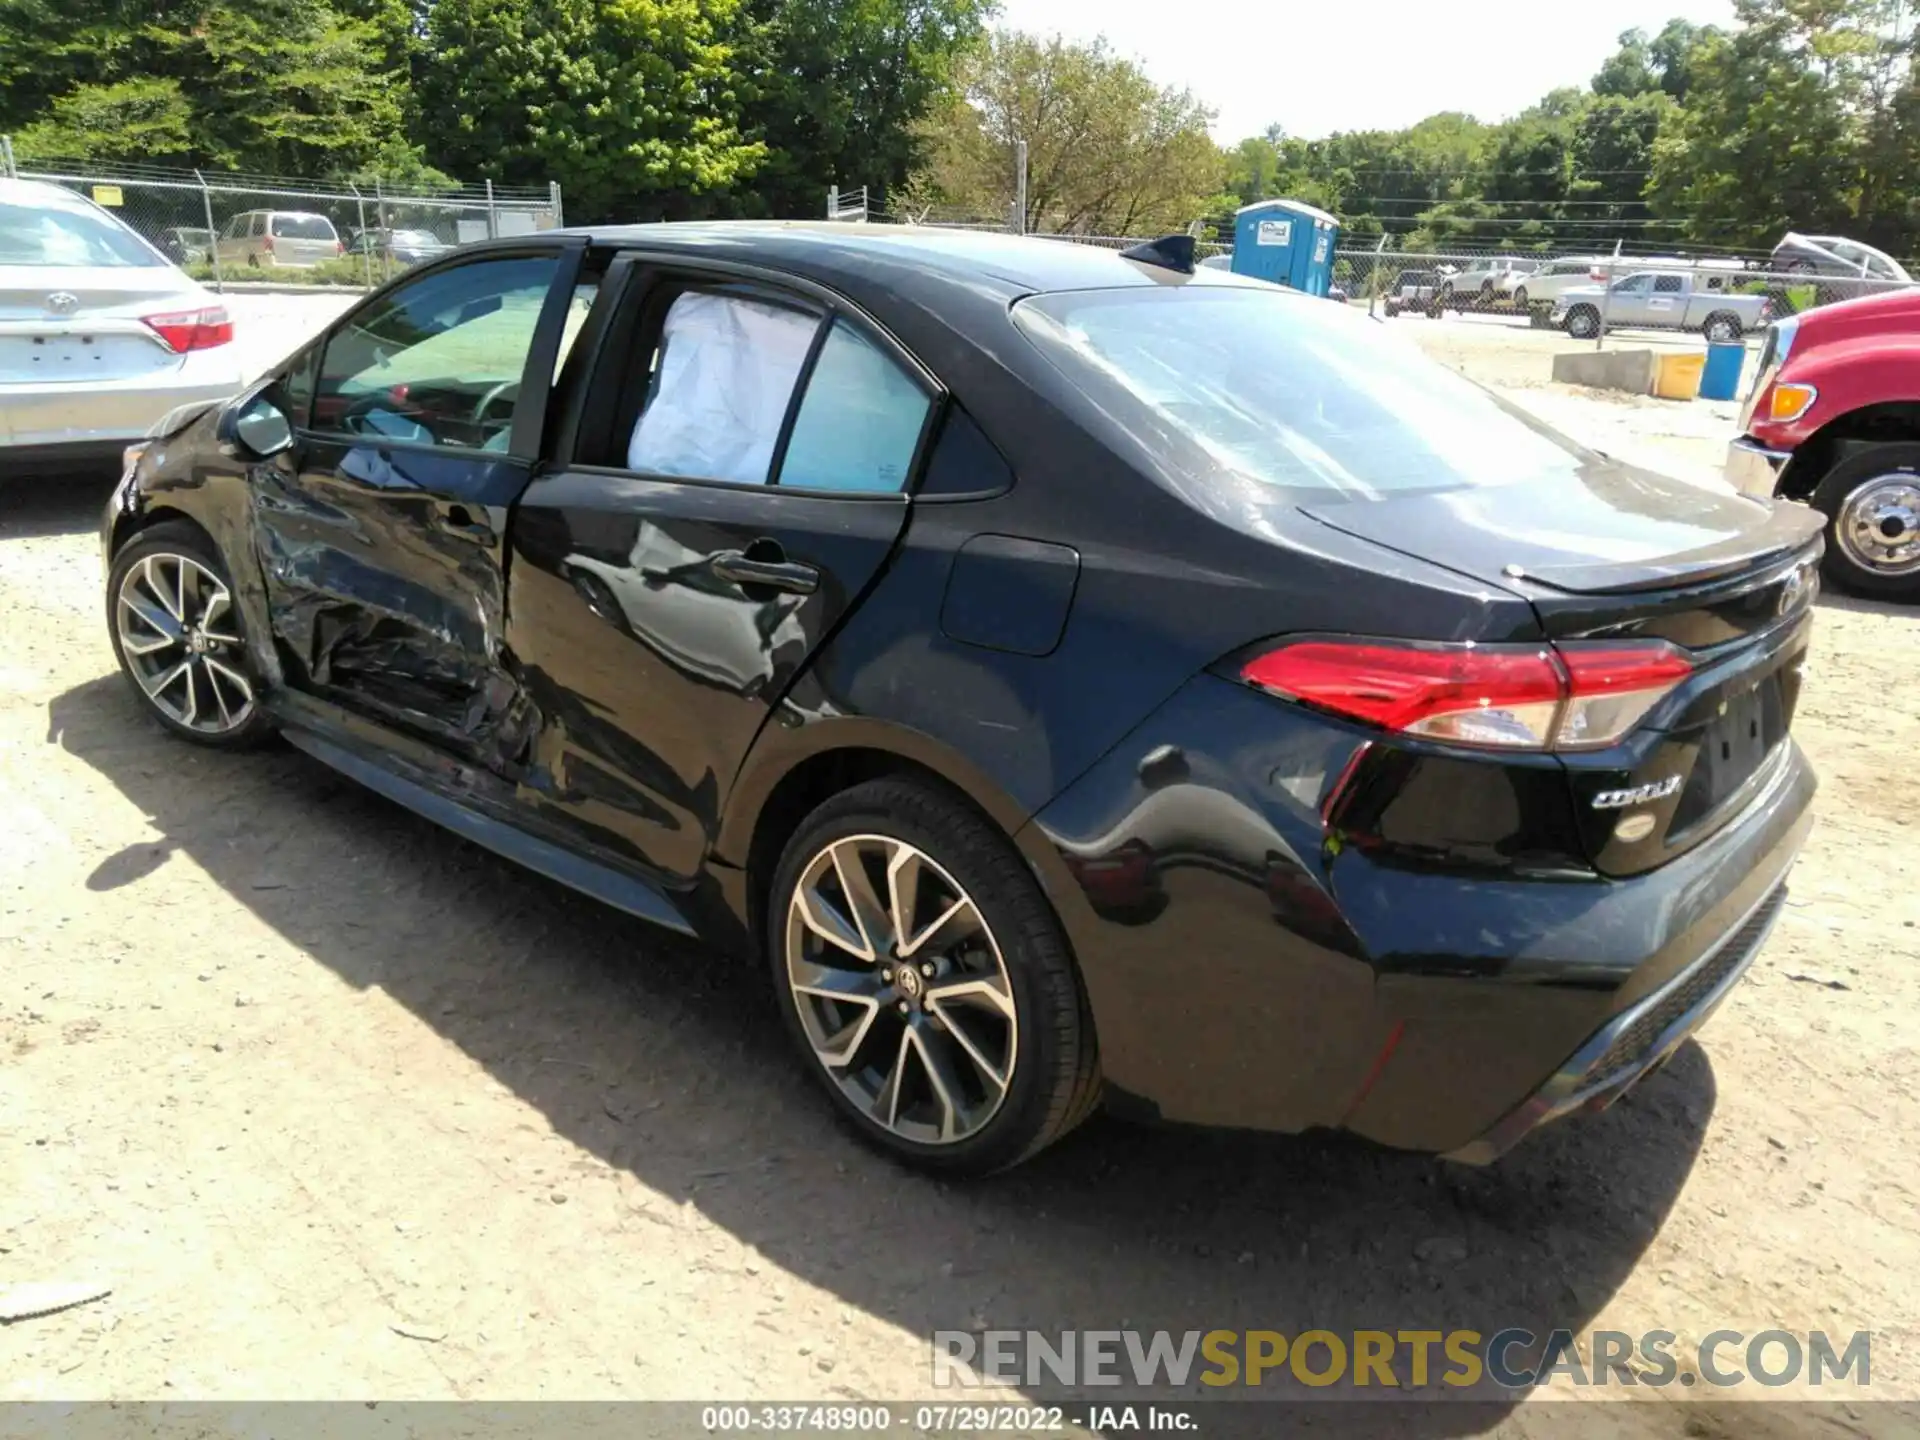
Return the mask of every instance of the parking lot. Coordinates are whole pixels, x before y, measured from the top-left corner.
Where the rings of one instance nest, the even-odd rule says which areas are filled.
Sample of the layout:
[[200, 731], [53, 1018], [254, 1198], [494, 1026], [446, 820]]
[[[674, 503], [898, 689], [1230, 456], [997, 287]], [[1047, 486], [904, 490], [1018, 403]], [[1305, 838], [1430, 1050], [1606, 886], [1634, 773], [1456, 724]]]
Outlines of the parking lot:
[[[757, 979], [491, 856], [283, 748], [237, 757], [192, 752], [142, 719], [111, 665], [93, 523], [111, 476], [88, 480], [11, 482], [0, 494], [0, 805], [0, 1283], [90, 1281], [112, 1290], [98, 1303], [0, 1328], [0, 1392], [7, 1397], [908, 1399], [929, 1395], [929, 1332], [951, 1328], [1594, 1329], [1873, 1331], [1873, 1388], [1891, 1400], [1920, 1401], [1920, 1165], [1915, 1016], [1920, 1010], [1920, 720], [1911, 696], [1920, 612], [1824, 597], [1796, 734], [1822, 776], [1819, 818], [1775, 938], [1698, 1042], [1611, 1112], [1562, 1125], [1483, 1171], [1332, 1139], [1161, 1133], [1100, 1120], [1017, 1173], [977, 1185], [944, 1185], [894, 1169], [840, 1132], [793, 1061]], [[1596, 396], [1547, 383], [1548, 358], [1566, 337], [1477, 321], [1400, 319], [1418, 342], [1594, 444], [1712, 485], [1732, 407]], [[231, 296], [248, 361], [262, 364], [337, 311], [342, 296]], [[1419, 1433], [1540, 1433], [1533, 1411], [1438, 1406]], [[1663, 1406], [1609, 1414], [1604, 1434], [1675, 1435], [1688, 1425]], [[1798, 1434], [1790, 1409], [1684, 1434]], [[1857, 1433], [1896, 1433], [1864, 1414]]]

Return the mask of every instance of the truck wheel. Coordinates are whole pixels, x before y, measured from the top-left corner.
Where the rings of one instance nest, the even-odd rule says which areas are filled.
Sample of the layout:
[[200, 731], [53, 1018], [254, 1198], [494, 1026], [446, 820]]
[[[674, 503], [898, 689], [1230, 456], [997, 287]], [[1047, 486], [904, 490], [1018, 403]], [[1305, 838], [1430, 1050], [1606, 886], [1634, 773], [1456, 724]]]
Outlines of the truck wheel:
[[1882, 443], [1866, 448], [1835, 467], [1820, 481], [1811, 502], [1828, 517], [1823, 571], [1834, 584], [1855, 594], [1878, 599], [1911, 602], [1920, 601], [1920, 443]]
[[1522, 286], [1513, 291], [1512, 299], [1515, 306], [1520, 312], [1525, 313], [1529, 312], [1529, 304], [1527, 290]]
[[1710, 343], [1733, 343], [1740, 340], [1742, 333], [1742, 325], [1737, 317], [1728, 312], [1716, 312], [1708, 317], [1703, 328], [1705, 337]]
[[1387, 302], [1383, 310], [1388, 318], [1396, 317], [1399, 313], [1399, 307], [1397, 303], [1393, 302]]
[[1574, 308], [1567, 316], [1566, 325], [1567, 332], [1571, 337], [1582, 340], [1594, 338], [1599, 333], [1600, 319], [1598, 312], [1591, 305], [1581, 305]]

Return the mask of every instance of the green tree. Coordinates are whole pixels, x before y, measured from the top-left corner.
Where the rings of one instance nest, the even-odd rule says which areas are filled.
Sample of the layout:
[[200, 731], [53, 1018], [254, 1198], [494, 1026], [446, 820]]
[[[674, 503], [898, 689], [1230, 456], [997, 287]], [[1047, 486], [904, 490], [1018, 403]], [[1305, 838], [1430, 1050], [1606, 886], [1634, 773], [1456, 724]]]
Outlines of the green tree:
[[128, 0], [0, 0], [0, 128], [17, 129], [24, 148], [42, 155], [62, 153], [90, 159], [158, 159], [279, 173], [331, 176], [403, 144], [405, 78], [383, 69], [378, 33], [371, 23], [335, 9], [329, 0], [162, 0], [137, 6]]
[[1156, 87], [1134, 63], [1114, 55], [1103, 39], [1084, 45], [1001, 30], [964, 56], [955, 70], [960, 89], [931, 118], [925, 130], [929, 161], [908, 191], [915, 201], [961, 206], [983, 217], [1004, 216], [1014, 194], [1016, 142], [1025, 140], [1028, 154], [1027, 229], [1126, 235], [1183, 228], [1204, 217], [1222, 188], [1223, 162], [1207, 128], [1213, 115], [1186, 90]]
[[956, 54], [979, 38], [989, 0], [749, 0], [739, 25], [743, 135], [767, 149], [740, 209], [779, 216], [818, 214], [828, 185], [866, 186], [870, 203], [882, 206], [920, 161], [921, 121], [948, 96]]
[[558, 179], [565, 188], [570, 214], [585, 219], [647, 220], [705, 214], [717, 197], [749, 177], [766, 157], [766, 146], [741, 132], [741, 97], [732, 48], [724, 38], [736, 17], [736, 0], [437, 0], [430, 18], [417, 98], [428, 160], [453, 174], [526, 184]]
[[176, 79], [154, 77], [77, 86], [53, 100], [42, 118], [22, 128], [14, 138], [15, 158], [24, 163], [76, 158], [100, 161], [164, 161], [191, 157], [194, 150], [191, 108]]

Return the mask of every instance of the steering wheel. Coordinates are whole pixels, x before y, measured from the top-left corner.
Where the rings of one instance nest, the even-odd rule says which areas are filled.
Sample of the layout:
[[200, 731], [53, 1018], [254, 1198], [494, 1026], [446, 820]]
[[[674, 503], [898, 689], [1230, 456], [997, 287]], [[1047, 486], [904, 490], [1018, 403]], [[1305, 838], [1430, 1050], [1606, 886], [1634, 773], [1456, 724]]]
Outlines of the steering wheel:
[[473, 409], [471, 419], [476, 426], [484, 424], [488, 412], [505, 393], [518, 387], [519, 382], [516, 378], [499, 382], [486, 391]]

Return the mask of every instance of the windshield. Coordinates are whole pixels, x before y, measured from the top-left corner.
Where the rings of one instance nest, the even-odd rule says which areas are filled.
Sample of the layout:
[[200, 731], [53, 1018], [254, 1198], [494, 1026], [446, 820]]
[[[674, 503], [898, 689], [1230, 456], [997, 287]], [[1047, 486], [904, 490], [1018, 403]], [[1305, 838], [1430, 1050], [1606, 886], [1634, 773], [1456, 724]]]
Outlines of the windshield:
[[336, 237], [331, 222], [322, 216], [297, 214], [277, 214], [272, 219], [271, 234], [276, 238], [333, 241]]
[[1032, 297], [1015, 306], [1015, 322], [1071, 380], [1141, 444], [1198, 480], [1231, 475], [1280, 487], [1373, 500], [1400, 493], [1493, 485], [1577, 472], [1587, 457], [1366, 316], [1271, 287], [1186, 287], [1055, 293]]
[[108, 217], [85, 210], [0, 202], [0, 265], [63, 267], [154, 267], [168, 265], [168, 261], [130, 232]]

